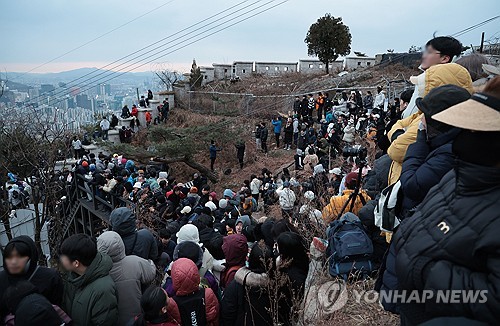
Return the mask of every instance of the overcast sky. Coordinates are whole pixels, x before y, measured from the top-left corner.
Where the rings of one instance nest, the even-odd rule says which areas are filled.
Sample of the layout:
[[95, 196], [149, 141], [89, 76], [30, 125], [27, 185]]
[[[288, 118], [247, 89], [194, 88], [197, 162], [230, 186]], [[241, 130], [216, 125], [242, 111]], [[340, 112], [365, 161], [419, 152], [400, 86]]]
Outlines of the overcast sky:
[[[352, 36], [352, 50], [364, 52], [371, 56], [392, 49], [406, 52], [411, 45], [423, 45], [436, 32], [440, 35], [450, 35], [494, 16], [500, 14], [500, 2], [496, 0], [484, 0], [473, 2], [422, 0], [417, 1], [379, 0], [354, 0], [341, 2], [332, 0], [290, 0], [280, 6], [237, 25], [144, 66], [136, 71], [148, 71], [160, 66], [182, 70], [187, 70], [194, 57], [200, 65], [210, 65], [214, 62], [227, 63], [237, 60], [264, 61], [297, 61], [302, 58], [307, 58], [307, 50], [304, 39], [310, 25], [326, 13], [342, 17], [345, 24], [349, 26]], [[0, 63], [1, 70], [25, 72], [142, 15], [152, 9], [167, 3], [162, 7], [92, 43], [32, 72], [55, 72], [85, 67], [100, 67], [202, 20], [243, 0], [82, 0], [78, 1], [58, 0], [0, 0], [0, 24], [1, 28]], [[500, 18], [458, 38], [466, 45], [479, 44], [481, 31], [486, 32], [486, 39], [494, 35], [500, 36]], [[255, 6], [271, 0], [264, 0]], [[251, 0], [246, 5], [258, 0]]]

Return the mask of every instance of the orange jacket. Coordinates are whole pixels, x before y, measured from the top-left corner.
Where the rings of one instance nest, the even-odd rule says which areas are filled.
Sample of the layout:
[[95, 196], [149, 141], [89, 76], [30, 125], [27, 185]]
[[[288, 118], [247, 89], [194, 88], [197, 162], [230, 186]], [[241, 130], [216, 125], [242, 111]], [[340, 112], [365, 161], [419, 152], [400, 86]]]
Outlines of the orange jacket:
[[[343, 206], [348, 199], [353, 190], [345, 189], [341, 196], [332, 196], [328, 205], [324, 207], [322, 212], [322, 216], [324, 220], [327, 225], [331, 222], [337, 219], [338, 215], [342, 209]], [[361, 195], [364, 199], [364, 203], [369, 202], [370, 198], [364, 190], [360, 190], [359, 194], [355, 200], [355, 203], [352, 211], [356, 216], [360, 209], [364, 206], [363, 202], [360, 197]], [[345, 209], [344, 212], [345, 213], [349, 212], [351, 201]]]

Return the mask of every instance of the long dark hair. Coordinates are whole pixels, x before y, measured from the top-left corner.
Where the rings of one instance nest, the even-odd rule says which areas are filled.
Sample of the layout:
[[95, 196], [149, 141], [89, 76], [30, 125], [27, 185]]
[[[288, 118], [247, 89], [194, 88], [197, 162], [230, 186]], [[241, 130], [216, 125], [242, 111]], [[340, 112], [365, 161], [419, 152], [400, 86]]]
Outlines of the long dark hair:
[[149, 286], [143, 294], [140, 302], [142, 310], [142, 314], [138, 316], [134, 324], [138, 326], [145, 326], [149, 322], [164, 322], [167, 318], [166, 314], [162, 314], [161, 309], [167, 305], [167, 301], [168, 297], [165, 291], [161, 288], [157, 286]]
[[287, 261], [290, 262], [290, 266], [294, 266], [306, 271], [308, 270], [309, 266], [309, 259], [307, 253], [307, 247], [305, 239], [295, 232], [291, 232], [287, 231], [280, 234], [277, 240], [279, 253], [283, 261]]

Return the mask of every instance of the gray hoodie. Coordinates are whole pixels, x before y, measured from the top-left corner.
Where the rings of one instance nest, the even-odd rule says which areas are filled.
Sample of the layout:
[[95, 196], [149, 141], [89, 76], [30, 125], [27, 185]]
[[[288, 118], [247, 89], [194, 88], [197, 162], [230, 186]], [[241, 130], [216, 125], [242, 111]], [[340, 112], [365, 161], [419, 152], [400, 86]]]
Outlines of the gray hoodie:
[[142, 295], [141, 286], [146, 285], [152, 282], [156, 273], [156, 269], [152, 261], [146, 260], [134, 255], [126, 256], [124, 244], [119, 234], [113, 231], [108, 231], [101, 234], [97, 240], [97, 245], [99, 252], [107, 254], [111, 257], [113, 264], [109, 274], [115, 283], [118, 299], [119, 325], [125, 325], [130, 322], [133, 318], [141, 313], [140, 299]]

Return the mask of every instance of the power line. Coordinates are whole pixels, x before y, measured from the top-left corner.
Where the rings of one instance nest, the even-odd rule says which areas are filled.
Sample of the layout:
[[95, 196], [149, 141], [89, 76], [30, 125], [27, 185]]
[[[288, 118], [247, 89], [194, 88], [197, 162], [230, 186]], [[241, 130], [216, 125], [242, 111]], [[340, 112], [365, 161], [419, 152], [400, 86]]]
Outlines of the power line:
[[56, 57], [37, 66], [17, 76], [14, 80], [17, 80], [23, 76], [46, 65], [71, 53], [106, 36], [123, 27], [130, 24], [135, 21], [136, 21], [145, 16], [165, 6], [175, 1], [176, 0], [171, 0], [129, 21], [123, 24], [116, 27], [111, 30], [92, 39], [66, 52]]
[[[274, 5], [269, 7], [262, 10], [221, 28], [204, 36], [200, 37], [177, 48], [163, 54], [137, 66], [133, 68], [120, 73], [115, 76], [105, 80], [99, 80], [98, 83], [104, 83], [116, 78], [124, 74], [148, 64], [186, 47], [229, 28], [240, 23], [249, 19], [272, 9], [291, 0], [284, 0]], [[260, 8], [268, 4], [277, 1], [273, 0], [265, 4], [237, 16], [235, 17], [240, 17], [249, 13], [254, 12], [258, 8]], [[138, 64], [138, 62], [127, 66], [126, 67], [110, 73], [107, 77], [115, 74], [134, 65]], [[215, 27], [219, 27], [235, 19], [234, 17], [229, 20], [219, 24]], [[211, 29], [202, 32], [195, 35], [198, 36], [210, 31]], [[89, 86], [91, 87], [79, 91], [83, 92], [90, 89], [96, 85]], [[147, 57], [148, 59], [158, 53], [156, 53]], [[183, 41], [173, 46], [175, 46], [183, 43], [186, 41]], [[59, 99], [56, 104], [62, 102]]]
[[[219, 16], [251, 0], [245, 0], [234, 5], [215, 14], [204, 19], [181, 30], [171, 34], [155, 42], [145, 46], [135, 51], [116, 60], [97, 69], [81, 76], [66, 83], [69, 84], [74, 83], [90, 75], [91, 77], [77, 83], [78, 85], [71, 86], [73, 87], [85, 86], [82, 84], [98, 76], [108, 73], [108, 71], [100, 71], [107, 68], [118, 62], [145, 50], [149, 50], [150, 47], [160, 43], [173, 37], [198, 25], [202, 24], [204, 22]], [[189, 36], [189, 34], [200, 29], [210, 25], [217, 21], [212, 22], [181, 36]], [[55, 93], [56, 98], [57, 97], [65, 93], [70, 94], [63, 90]], [[119, 67], [129, 61], [118, 65], [111, 68], [112, 69]], [[164, 44], [163, 46], [172, 42], [176, 40], [181, 37], [175, 39]], [[238, 12], [236, 11], [229, 14], [223, 17], [223, 18]], [[136, 58], [146, 55], [148, 53], [145, 53], [135, 57]], [[259, 0], [253, 3], [249, 6], [262, 1], [263, 0]], [[39, 96], [34, 100], [37, 100], [43, 96]], [[242, 7], [247, 9], [248, 6]], [[97, 75], [91, 76], [93, 74]]]

